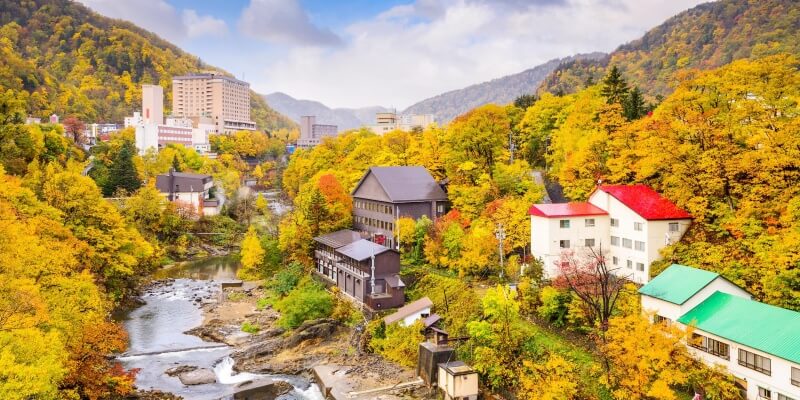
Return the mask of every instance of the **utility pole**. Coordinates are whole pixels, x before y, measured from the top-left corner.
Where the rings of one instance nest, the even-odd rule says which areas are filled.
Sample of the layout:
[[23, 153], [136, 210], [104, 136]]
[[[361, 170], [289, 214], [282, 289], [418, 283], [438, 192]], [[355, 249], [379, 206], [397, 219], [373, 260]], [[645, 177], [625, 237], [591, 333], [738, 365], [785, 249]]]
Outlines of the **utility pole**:
[[370, 278], [371, 290], [371, 295], [375, 296], [375, 260], [374, 247], [372, 247], [371, 264], [371, 274]]
[[495, 230], [495, 235], [499, 242], [500, 267], [500, 278], [502, 279], [504, 276], [504, 240], [507, 236], [502, 223], [499, 223], [496, 232]]
[[513, 131], [509, 131], [509, 140], [510, 160], [510, 164], [513, 164], [514, 158], [515, 144], [513, 140]]

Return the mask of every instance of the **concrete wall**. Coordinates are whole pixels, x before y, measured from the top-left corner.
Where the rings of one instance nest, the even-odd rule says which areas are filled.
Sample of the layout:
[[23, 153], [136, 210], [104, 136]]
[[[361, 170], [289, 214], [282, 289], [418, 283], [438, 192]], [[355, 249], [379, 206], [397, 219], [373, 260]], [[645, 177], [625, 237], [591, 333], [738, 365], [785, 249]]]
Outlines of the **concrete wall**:
[[[543, 261], [545, 277], [552, 278], [558, 275], [559, 270], [556, 264], [564, 250], [573, 250], [577, 256], [586, 255], [589, 251], [585, 244], [585, 239], [595, 239], [595, 251], [599, 251], [601, 245], [604, 252], [609, 248], [608, 239], [608, 216], [601, 215], [593, 216], [563, 217], [554, 217], [550, 218], [535, 216], [531, 216], [531, 255]], [[562, 249], [559, 244], [563, 240], [570, 240], [570, 249]], [[569, 220], [570, 228], [560, 228], [561, 220]], [[594, 227], [586, 227], [586, 219], [594, 219]]]

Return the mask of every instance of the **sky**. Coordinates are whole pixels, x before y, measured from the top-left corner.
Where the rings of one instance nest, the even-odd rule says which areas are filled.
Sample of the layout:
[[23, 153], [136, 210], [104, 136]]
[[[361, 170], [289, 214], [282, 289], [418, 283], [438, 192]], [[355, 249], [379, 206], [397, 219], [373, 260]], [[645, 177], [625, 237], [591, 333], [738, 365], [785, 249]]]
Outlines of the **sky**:
[[250, 83], [255, 91], [264, 94], [280, 91], [297, 98], [319, 101], [331, 107], [361, 107], [377, 105], [402, 109], [428, 97], [532, 68], [551, 59], [598, 51], [610, 52], [621, 44], [635, 39], [673, 15], [705, 1], [698, 0], [319, 0], [77, 0], [103, 15], [128, 20], [172, 42], [211, 65], [221, 68]]

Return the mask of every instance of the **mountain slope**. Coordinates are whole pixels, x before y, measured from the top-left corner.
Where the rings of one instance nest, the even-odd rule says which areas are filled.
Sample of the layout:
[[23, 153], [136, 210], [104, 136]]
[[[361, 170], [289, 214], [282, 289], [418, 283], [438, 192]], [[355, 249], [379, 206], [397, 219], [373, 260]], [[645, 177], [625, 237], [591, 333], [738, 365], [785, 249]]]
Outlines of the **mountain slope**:
[[296, 99], [284, 93], [277, 92], [263, 96], [269, 106], [275, 110], [297, 122], [299, 122], [301, 116], [312, 115], [316, 116], [318, 123], [338, 125], [340, 131], [357, 128], [363, 125], [375, 124], [375, 113], [389, 110], [381, 106], [365, 107], [356, 109], [340, 108], [332, 109], [317, 101], [305, 100]]
[[800, 3], [795, 0], [723, 0], [716, 2], [703, 4], [675, 16], [649, 31], [641, 38], [621, 46], [606, 59], [596, 63], [580, 63], [555, 71], [543, 83], [539, 91], [558, 92], [573, 92], [583, 87], [588, 78], [595, 82], [603, 77], [606, 65], [617, 65], [628, 80], [653, 97], [671, 93], [676, 83], [686, 71], [693, 69], [712, 69], [742, 58], [755, 58], [780, 52], [800, 54]]
[[[157, 83], [164, 87], [166, 107], [171, 106], [171, 76], [214, 68], [159, 37], [128, 22], [106, 18], [77, 3], [67, 0], [36, 0], [32, 1], [0, 0], [0, 89], [23, 92], [29, 114], [36, 117], [45, 117], [53, 113], [61, 115], [75, 115], [88, 122], [122, 122], [123, 118], [140, 108], [142, 83]], [[251, 92], [252, 117], [261, 129], [272, 129], [294, 126], [291, 121], [268, 107], [259, 96]]]
[[447, 123], [457, 116], [479, 106], [490, 103], [501, 104], [511, 103], [521, 95], [534, 93], [539, 86], [543, 79], [563, 63], [575, 60], [592, 60], [602, 58], [606, 54], [600, 53], [589, 54], [552, 60], [540, 65], [522, 72], [474, 85], [465, 88], [444, 93], [417, 103], [404, 110], [403, 114], [434, 114], [438, 123]]

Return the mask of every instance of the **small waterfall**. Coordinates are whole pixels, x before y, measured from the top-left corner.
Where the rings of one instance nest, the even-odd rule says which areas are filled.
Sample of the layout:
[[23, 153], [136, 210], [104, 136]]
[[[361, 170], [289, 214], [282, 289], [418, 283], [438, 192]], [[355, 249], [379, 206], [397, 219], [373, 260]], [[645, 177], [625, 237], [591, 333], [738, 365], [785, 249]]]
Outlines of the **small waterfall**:
[[214, 371], [217, 377], [217, 381], [222, 384], [233, 384], [256, 380], [268, 377], [269, 376], [244, 372], [235, 374], [233, 372], [234, 360], [229, 356], [224, 358], [214, 367]]

